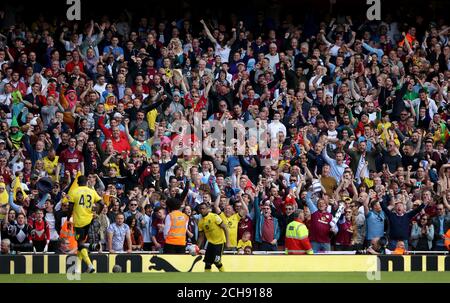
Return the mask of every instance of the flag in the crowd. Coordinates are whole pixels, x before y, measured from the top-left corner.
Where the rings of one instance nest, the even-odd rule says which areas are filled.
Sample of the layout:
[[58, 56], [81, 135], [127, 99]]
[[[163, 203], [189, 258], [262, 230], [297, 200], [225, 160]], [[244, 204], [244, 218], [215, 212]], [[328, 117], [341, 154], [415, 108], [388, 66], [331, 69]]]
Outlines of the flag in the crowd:
[[16, 177], [14, 181], [13, 190], [13, 194], [14, 202], [16, 199], [16, 195], [18, 190], [21, 191], [24, 197], [25, 200], [28, 196], [25, 192], [22, 187], [22, 184], [19, 177]]
[[69, 202], [68, 197], [70, 197], [71, 193], [79, 187], [78, 182], [78, 177], [81, 176], [81, 172], [79, 171], [78, 171], [73, 182], [72, 183], [69, 189], [68, 193], [63, 199], [62, 203], [67, 203]]

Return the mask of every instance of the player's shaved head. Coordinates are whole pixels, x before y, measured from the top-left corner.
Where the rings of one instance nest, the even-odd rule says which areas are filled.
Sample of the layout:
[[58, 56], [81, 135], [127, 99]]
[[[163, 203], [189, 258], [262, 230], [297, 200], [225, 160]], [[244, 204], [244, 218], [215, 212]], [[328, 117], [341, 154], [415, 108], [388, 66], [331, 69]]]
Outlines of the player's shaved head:
[[81, 186], [85, 186], [87, 184], [87, 180], [86, 176], [82, 175], [83, 176], [79, 176], [78, 179], [78, 185]]

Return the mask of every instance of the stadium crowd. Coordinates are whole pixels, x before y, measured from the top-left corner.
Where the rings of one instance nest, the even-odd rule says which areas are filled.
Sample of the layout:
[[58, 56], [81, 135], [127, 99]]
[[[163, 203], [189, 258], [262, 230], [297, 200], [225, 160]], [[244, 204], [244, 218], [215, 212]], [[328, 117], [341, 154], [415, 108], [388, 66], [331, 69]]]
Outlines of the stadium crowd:
[[[3, 10], [0, 14], [0, 187], [1, 253], [49, 251], [60, 253], [76, 253], [77, 246], [72, 223], [66, 219], [72, 194], [77, 190], [79, 175], [87, 176], [87, 186], [96, 190], [102, 201], [94, 206], [95, 211], [88, 238], [90, 251], [161, 251], [165, 243], [166, 201], [172, 197], [182, 201], [182, 212], [188, 217], [187, 246], [196, 244], [199, 236], [199, 204], [206, 203], [226, 223], [229, 233], [229, 250], [248, 255], [254, 250], [283, 251], [292, 234], [287, 232], [287, 226], [294, 220], [304, 224], [313, 251], [366, 251], [370, 253], [446, 250], [450, 232], [450, 169], [448, 149], [450, 145], [450, 29], [443, 20], [427, 20], [419, 15], [405, 23], [389, 17], [382, 21], [357, 21], [348, 16], [336, 16], [313, 25], [301, 24], [288, 16], [277, 22], [258, 11], [251, 22], [232, 14], [227, 20], [195, 20], [188, 14], [174, 21], [133, 15], [125, 11], [116, 19], [105, 17], [90, 21], [52, 21], [40, 16], [30, 22], [9, 24]], [[228, 146], [223, 141], [214, 143], [200, 154], [191, 152], [198, 142], [209, 142], [212, 136], [207, 126], [214, 120], [224, 125], [231, 120], [267, 125], [267, 135], [258, 137], [247, 131], [244, 141], [236, 139]], [[202, 126], [201, 136], [182, 137], [175, 124], [185, 121], [193, 126], [195, 114], [201, 114]], [[270, 165], [264, 165], [263, 160], [279, 159]], [[235, 154], [240, 147], [245, 148], [242, 155]], [[260, 148], [268, 143], [270, 151]]]

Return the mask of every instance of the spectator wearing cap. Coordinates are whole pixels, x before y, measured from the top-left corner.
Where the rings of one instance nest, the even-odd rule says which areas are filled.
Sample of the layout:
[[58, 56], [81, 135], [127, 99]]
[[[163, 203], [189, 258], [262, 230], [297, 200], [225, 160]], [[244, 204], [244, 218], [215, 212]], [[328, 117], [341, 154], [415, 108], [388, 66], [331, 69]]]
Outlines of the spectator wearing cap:
[[24, 134], [21, 132], [19, 126], [16, 116], [13, 116], [12, 121], [11, 119], [10, 129], [9, 140], [11, 141], [12, 145], [13, 148], [18, 149], [21, 147], [22, 142]]
[[[130, 196], [127, 195], [125, 191], [125, 185], [122, 183], [117, 183], [115, 184], [116, 194], [116, 199], [120, 201], [121, 203], [121, 205], [126, 204], [128, 204]], [[122, 180], [124, 180], [123, 177]]]

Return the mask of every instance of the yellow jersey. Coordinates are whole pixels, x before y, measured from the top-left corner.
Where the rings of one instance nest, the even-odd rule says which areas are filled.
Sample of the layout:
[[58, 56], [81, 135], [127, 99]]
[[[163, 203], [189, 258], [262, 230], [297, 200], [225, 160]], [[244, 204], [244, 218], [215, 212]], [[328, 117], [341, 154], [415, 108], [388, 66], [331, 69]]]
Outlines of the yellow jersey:
[[44, 157], [43, 160], [44, 165], [44, 169], [47, 173], [50, 178], [54, 181], [56, 181], [57, 178], [56, 173], [56, 168], [58, 164], [59, 156], [55, 156], [54, 160], [50, 160], [48, 157]]
[[152, 109], [154, 110], [149, 111], [146, 116], [147, 121], [150, 129], [154, 131], [156, 127], [156, 120], [158, 113], [157, 109]]
[[83, 227], [91, 223], [93, 216], [92, 207], [93, 209], [94, 204], [102, 200], [96, 191], [86, 186], [80, 186], [71, 192], [69, 199], [69, 203], [74, 203], [73, 213], [74, 227]]
[[241, 216], [237, 213], [235, 213], [229, 217], [225, 217], [227, 216], [222, 211], [219, 216], [224, 222], [227, 225], [229, 233], [229, 237], [230, 247], [237, 247], [238, 224], [241, 219]]
[[240, 239], [237, 246], [238, 249], [242, 248], [243, 249], [248, 246], [252, 247], [252, 243], [251, 240], [248, 240], [244, 242], [242, 239]]
[[218, 244], [222, 244], [226, 242], [225, 232], [220, 226], [223, 221], [218, 215], [211, 212], [206, 216], [201, 218], [198, 224], [198, 230], [204, 232], [205, 236], [209, 243], [217, 245]]

